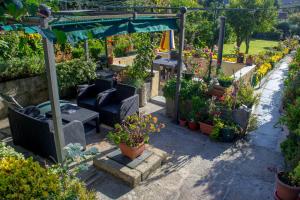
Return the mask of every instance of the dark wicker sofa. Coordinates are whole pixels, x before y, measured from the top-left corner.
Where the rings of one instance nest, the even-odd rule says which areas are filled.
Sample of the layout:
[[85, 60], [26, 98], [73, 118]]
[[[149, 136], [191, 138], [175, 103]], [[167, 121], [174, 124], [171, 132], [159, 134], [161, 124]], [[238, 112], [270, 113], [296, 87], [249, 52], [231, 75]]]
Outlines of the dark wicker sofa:
[[[8, 116], [14, 145], [19, 145], [43, 157], [53, 159], [51, 160], [57, 161], [57, 157], [56, 152], [53, 131], [54, 133], [52, 120], [48, 119], [43, 116], [39, 114], [39, 109], [32, 107], [29, 109], [17, 109], [9, 107], [9, 111]], [[63, 130], [65, 142], [65, 146], [71, 143], [80, 143], [85, 149], [86, 144], [84, 128], [81, 122], [77, 121], [73, 121], [63, 125]]]

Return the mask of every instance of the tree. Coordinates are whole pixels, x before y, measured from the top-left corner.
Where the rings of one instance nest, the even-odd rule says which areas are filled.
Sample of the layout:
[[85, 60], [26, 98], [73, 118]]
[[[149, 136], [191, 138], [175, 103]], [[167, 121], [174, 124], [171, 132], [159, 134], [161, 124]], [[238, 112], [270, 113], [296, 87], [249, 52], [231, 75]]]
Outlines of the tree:
[[[227, 17], [227, 22], [232, 26], [234, 31], [236, 35], [236, 44], [239, 49], [243, 41], [247, 42], [246, 43], [246, 55], [249, 51], [250, 45], [250, 40], [251, 36], [255, 31], [264, 32], [270, 29], [273, 25], [276, 19], [277, 13], [275, 9], [275, 5], [274, 0], [231, 0], [229, 7], [235, 10], [229, 10], [226, 15]], [[244, 9], [250, 9], [248, 10], [242, 10]]]

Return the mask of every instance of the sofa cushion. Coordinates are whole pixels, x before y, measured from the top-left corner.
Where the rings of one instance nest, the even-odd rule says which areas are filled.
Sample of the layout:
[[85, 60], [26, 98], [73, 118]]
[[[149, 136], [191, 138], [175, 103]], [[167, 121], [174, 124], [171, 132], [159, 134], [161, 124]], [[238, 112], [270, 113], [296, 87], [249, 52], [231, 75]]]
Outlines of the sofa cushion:
[[35, 118], [40, 115], [40, 110], [35, 106], [29, 106], [21, 110], [20, 111], [26, 115], [31, 117]]
[[88, 109], [95, 110], [96, 108], [96, 100], [97, 102], [96, 98], [92, 97], [88, 98], [85, 98], [78, 101], [78, 105], [81, 107], [87, 108]]
[[101, 114], [101, 111], [107, 112], [115, 114], [118, 114], [120, 111], [120, 105], [118, 104], [109, 104], [109, 105], [102, 107], [101, 106], [100, 112]]

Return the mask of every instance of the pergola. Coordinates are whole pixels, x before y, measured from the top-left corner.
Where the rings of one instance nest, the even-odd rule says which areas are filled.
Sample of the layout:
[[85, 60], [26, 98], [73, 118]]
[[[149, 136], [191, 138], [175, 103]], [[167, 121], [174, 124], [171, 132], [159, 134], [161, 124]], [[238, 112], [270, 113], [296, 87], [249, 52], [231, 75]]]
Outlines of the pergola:
[[[55, 146], [57, 152], [58, 162], [62, 162], [64, 157], [63, 147], [65, 146], [62, 125], [62, 121], [59, 100], [59, 92], [55, 64], [54, 43], [58, 38], [55, 36], [59, 34], [67, 41], [74, 44], [79, 41], [86, 41], [90, 38], [104, 38], [108, 36], [123, 34], [153, 32], [171, 30], [179, 30], [179, 56], [177, 70], [176, 98], [175, 99], [177, 118], [178, 119], [179, 96], [181, 71], [183, 61], [182, 58], [184, 43], [184, 32], [185, 16], [188, 9], [184, 7], [174, 9], [181, 11], [175, 14], [154, 12], [155, 7], [152, 7], [150, 12], [137, 12], [135, 8], [133, 12], [124, 11], [120, 12], [112, 11], [86, 10], [79, 10], [55, 12], [50, 17], [43, 17], [39, 16], [33, 17], [27, 17], [23, 19], [22, 24], [1, 26], [1, 29], [9, 31], [22, 29], [26, 32], [31, 33], [40, 33], [43, 37], [42, 41], [43, 43], [45, 64], [49, 94], [53, 116]], [[88, 52], [87, 42], [85, 42], [86, 56]], [[174, 8], [160, 8], [159, 9], [169, 10]]]

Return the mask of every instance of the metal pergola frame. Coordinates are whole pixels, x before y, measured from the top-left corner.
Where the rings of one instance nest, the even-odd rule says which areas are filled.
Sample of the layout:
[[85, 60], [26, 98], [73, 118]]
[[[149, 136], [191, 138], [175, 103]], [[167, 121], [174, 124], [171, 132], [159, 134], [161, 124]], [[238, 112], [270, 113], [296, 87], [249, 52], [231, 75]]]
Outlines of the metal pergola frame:
[[[43, 37], [43, 44], [46, 72], [49, 96], [53, 117], [54, 132], [55, 146], [57, 154], [58, 162], [62, 162], [64, 159], [64, 153], [63, 149], [65, 145], [64, 140], [64, 136], [63, 132], [62, 123], [61, 113], [59, 101], [59, 93], [57, 77], [55, 64], [54, 43], [53, 41], [46, 37]], [[135, 18], [137, 16], [147, 16], [170, 17], [176, 17], [180, 20], [179, 33], [179, 57], [177, 69], [177, 74], [176, 97], [175, 101], [176, 109], [176, 119], [178, 119], [179, 112], [179, 93], [181, 84], [180, 83], [181, 71], [183, 58], [184, 38], [184, 30], [185, 19], [187, 8], [182, 7], [179, 14], [175, 14], [147, 13], [128, 12], [126, 15], [127, 16]], [[53, 12], [54, 16], [70, 16], [74, 15], [76, 16], [80, 15], [87, 16], [99, 16], [99, 18], [111, 18], [115, 17], [124, 18], [124, 13], [103, 12], [99, 11], [91, 10], [84, 10], [80, 11], [71, 11]], [[39, 26], [44, 29], [51, 29], [49, 23], [54, 19], [50, 17], [46, 18], [40, 17], [28, 17], [23, 19], [22, 24], [26, 25], [30, 25]], [[87, 42], [85, 42], [85, 47], [86, 53], [88, 49]], [[171, 9], [169, 8], [159, 8], [162, 9]], [[86, 58], [88, 59], [88, 55], [86, 54]]]

